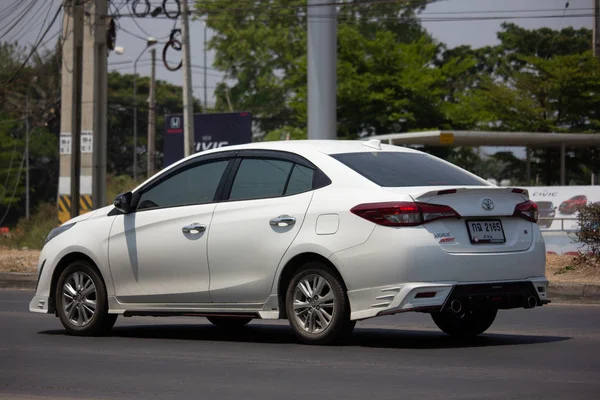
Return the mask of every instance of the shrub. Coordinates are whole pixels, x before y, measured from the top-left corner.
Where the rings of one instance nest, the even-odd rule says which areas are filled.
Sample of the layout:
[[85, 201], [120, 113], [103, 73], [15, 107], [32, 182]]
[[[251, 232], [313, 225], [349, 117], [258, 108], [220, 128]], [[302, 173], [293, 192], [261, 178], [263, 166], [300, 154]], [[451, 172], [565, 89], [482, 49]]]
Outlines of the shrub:
[[580, 262], [586, 262], [591, 264], [600, 265], [600, 203], [592, 203], [578, 208], [578, 217], [577, 215], [578, 230], [576, 234], [578, 241], [585, 247], [584, 252], [580, 257]]
[[0, 245], [5, 245], [10, 247], [36, 249], [42, 248], [47, 235], [51, 230], [59, 225], [57, 214], [57, 207], [56, 203], [41, 203], [31, 215], [29, 220], [21, 218], [15, 228], [11, 229], [10, 234], [5, 237], [0, 239]]
[[110, 175], [107, 178], [107, 192], [106, 196], [107, 204], [112, 204], [115, 197], [119, 194], [133, 190], [135, 188], [145, 180], [145, 178], [138, 179], [136, 182], [131, 176], [125, 175], [120, 175], [116, 176]]
[[[9, 233], [4, 233], [0, 234], [0, 245], [16, 248], [42, 249], [46, 236], [51, 230], [59, 225], [56, 203], [44, 203], [39, 205], [29, 219], [21, 218], [15, 227], [10, 229]], [[117, 194], [131, 190], [138, 186], [143, 180], [135, 181], [129, 176], [107, 176], [107, 204], [112, 204], [114, 198]]]

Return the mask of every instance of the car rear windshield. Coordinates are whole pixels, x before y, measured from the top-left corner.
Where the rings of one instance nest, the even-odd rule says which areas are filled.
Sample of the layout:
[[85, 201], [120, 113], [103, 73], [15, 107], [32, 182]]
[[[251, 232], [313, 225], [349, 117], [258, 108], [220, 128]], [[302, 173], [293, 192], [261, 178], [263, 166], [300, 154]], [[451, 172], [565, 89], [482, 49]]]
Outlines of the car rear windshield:
[[335, 154], [331, 156], [371, 181], [383, 187], [430, 186], [458, 185], [465, 186], [487, 186], [484, 182], [464, 171], [447, 164], [439, 159], [426, 154], [398, 152], [364, 152], [360, 153], [349, 153]]

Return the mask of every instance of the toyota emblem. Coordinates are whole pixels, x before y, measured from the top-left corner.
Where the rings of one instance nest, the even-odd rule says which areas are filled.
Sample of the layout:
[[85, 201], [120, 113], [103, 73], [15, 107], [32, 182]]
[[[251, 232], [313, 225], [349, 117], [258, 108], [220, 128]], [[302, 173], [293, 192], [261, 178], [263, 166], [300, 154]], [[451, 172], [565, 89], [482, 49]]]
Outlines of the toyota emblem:
[[488, 211], [492, 210], [494, 207], [495, 206], [493, 200], [489, 198], [484, 198], [482, 201], [481, 206], [482, 204], [482, 208]]

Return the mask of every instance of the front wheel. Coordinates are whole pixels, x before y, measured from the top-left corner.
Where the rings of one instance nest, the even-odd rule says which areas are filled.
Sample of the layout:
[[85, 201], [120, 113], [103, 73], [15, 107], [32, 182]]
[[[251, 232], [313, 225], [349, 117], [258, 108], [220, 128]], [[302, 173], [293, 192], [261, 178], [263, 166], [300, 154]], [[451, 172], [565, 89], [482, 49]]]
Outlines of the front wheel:
[[117, 314], [108, 314], [108, 307], [106, 289], [100, 276], [88, 262], [82, 261], [74, 261], [61, 273], [56, 287], [55, 296], [57, 313], [65, 329], [72, 335], [85, 336], [92, 336], [106, 334], [113, 326], [117, 318]]
[[350, 321], [350, 310], [348, 300], [340, 279], [333, 274], [326, 265], [319, 262], [309, 262], [295, 274], [288, 287], [286, 294], [286, 310], [289, 322], [297, 337], [306, 344], [327, 344], [350, 333], [354, 326], [354, 322]]
[[451, 336], [461, 338], [467, 338], [476, 336], [486, 331], [491, 326], [495, 319], [497, 314], [497, 309], [482, 309], [480, 310], [474, 310], [466, 311], [462, 314], [458, 314], [447, 312], [437, 312], [431, 314], [434, 322], [442, 331]]

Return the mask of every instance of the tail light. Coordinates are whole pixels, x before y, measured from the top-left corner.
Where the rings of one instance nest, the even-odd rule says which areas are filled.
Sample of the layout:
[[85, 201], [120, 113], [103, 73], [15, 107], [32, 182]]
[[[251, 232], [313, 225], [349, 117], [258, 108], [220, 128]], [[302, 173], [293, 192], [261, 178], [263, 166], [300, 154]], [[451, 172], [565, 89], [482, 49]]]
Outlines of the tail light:
[[537, 222], [538, 218], [538, 208], [537, 204], [530, 200], [520, 203], [515, 206], [514, 215], [515, 216], [521, 217], [529, 221], [533, 222]]
[[377, 224], [388, 226], [416, 226], [439, 219], [448, 218], [460, 218], [460, 215], [449, 206], [415, 202], [385, 202], [383, 203], [373, 203], [361, 204], [356, 206], [350, 210], [352, 213]]

